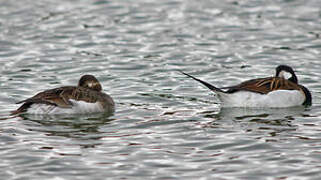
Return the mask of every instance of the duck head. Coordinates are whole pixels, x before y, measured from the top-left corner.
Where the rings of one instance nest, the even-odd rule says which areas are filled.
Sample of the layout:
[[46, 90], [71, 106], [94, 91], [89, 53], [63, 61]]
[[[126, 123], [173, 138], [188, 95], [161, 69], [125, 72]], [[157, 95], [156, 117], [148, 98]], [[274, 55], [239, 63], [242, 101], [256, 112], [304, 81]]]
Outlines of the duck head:
[[83, 75], [80, 79], [78, 83], [78, 86], [81, 87], [87, 88], [97, 91], [101, 91], [102, 89], [102, 87], [97, 79], [92, 75]]
[[297, 76], [296, 76], [294, 71], [290, 66], [284, 65], [279, 65], [276, 69], [276, 74], [275, 76], [277, 77], [286, 78], [285, 75], [287, 73], [291, 74], [290, 75], [290, 78], [289, 76], [288, 80], [293, 82], [297, 84], [298, 82]]

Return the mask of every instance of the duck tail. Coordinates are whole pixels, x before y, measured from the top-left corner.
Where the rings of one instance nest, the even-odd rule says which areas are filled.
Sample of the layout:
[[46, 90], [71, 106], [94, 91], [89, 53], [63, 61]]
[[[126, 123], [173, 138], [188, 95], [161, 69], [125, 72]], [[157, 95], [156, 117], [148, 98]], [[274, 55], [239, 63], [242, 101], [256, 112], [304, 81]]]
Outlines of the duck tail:
[[208, 83], [193, 76], [182, 71], [180, 71], [181, 73], [199, 82], [211, 90], [215, 92], [219, 92], [226, 93], [221, 89], [216, 87]]
[[[31, 103], [24, 103], [24, 104], [20, 106], [17, 110], [11, 111], [11, 115], [14, 115], [22, 113], [27, 111], [27, 109], [33, 104]], [[17, 104], [21, 103], [22, 102], [18, 102]]]

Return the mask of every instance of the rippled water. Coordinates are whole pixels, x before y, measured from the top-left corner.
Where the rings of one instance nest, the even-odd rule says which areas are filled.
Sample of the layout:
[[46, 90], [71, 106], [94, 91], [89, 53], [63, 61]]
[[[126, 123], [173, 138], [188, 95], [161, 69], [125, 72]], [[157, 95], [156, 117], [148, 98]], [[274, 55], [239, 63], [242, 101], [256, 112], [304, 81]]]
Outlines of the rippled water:
[[[81, 1], [73, 0], [8, 1], [2, 0], [0, 4], [0, 103], [1, 107], [0, 136], [0, 173], [1, 179], [135, 179], [259, 179], [321, 179], [321, 88], [320, 84], [321, 78], [321, 7], [319, 1], [287, 0], [266, 1], [250, 0], [239, 1], [227, 0], [182, 1], [166, 0], [162, 1], [140, 0]], [[252, 78], [273, 75], [275, 67], [280, 64], [288, 64], [295, 68], [299, 81], [311, 90], [313, 97], [313, 106], [309, 108], [267, 109], [258, 110], [242, 109], [221, 109], [215, 96], [202, 86], [176, 71], [183, 70], [219, 86], [227, 86]], [[15, 103], [45, 89], [76, 84], [82, 74], [93, 74], [100, 80], [104, 88], [114, 99], [117, 105], [116, 113], [110, 116], [101, 114], [73, 116], [28, 116], [10, 117], [8, 113], [18, 107]]]

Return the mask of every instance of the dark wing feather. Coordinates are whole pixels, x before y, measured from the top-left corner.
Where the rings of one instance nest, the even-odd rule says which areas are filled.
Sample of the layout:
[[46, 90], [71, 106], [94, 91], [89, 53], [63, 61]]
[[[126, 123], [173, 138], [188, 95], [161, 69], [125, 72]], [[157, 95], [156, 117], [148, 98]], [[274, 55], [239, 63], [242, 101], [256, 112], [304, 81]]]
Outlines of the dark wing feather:
[[275, 77], [270, 77], [266, 78], [262, 78], [250, 80], [244, 82], [238, 85], [229, 87], [221, 88], [224, 89], [228, 89], [226, 93], [233, 93], [237, 91], [249, 91], [264, 94], [277, 90], [300, 90], [300, 86], [297, 84], [283, 78]]
[[32, 97], [22, 101], [21, 101], [16, 104], [22, 103], [24, 104], [17, 109], [17, 110], [12, 112], [12, 114], [16, 114], [18, 113], [25, 112], [31, 105], [35, 103], [52, 105], [57, 106], [63, 108], [71, 108], [72, 104], [70, 100], [71, 99], [93, 103], [95, 103], [102, 95], [103, 97], [103, 93], [98, 92], [87, 88], [70, 86], [67, 86], [63, 87], [47, 90], [39, 93]]
[[32, 97], [17, 103], [29, 103], [33, 104], [34, 103], [47, 104], [61, 107], [66, 108], [71, 107], [71, 103], [69, 100], [64, 94], [73, 92], [76, 87], [69, 86], [58, 88], [57, 88], [44, 91], [39, 93]]

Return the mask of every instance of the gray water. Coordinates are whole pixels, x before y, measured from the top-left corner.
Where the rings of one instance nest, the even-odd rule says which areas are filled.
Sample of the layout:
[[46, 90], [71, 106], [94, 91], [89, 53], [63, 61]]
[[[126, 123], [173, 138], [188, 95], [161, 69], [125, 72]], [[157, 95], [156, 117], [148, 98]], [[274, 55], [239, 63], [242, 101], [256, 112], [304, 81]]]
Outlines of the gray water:
[[[238, 1], [205, 0], [199, 1], [185, 0], [129, 0], [91, 1], [69, 0], [26, 0], [20, 1], [0, 0], [0, 137], [0, 179], [10, 180], [39, 179], [216, 179], [224, 180], [237, 179], [251, 180], [266, 179], [274, 180], [321, 179], [321, 85], [321, 3], [317, 0], [282, 0], [268, 1], [248, 0]], [[313, 97], [313, 106], [308, 108], [266, 109], [223, 109], [214, 94], [196, 82], [183, 76], [176, 70], [183, 70], [218, 86], [229, 86], [251, 78], [271, 76], [278, 64], [288, 64], [294, 68], [301, 84], [309, 88]], [[94, 74], [101, 82], [105, 91], [115, 99], [117, 111], [111, 115], [100, 114], [86, 115], [40, 116], [25, 115], [13, 117], [8, 113], [18, 107], [15, 103], [31, 96], [40, 91], [65, 85], [74, 85], [83, 74]]]

